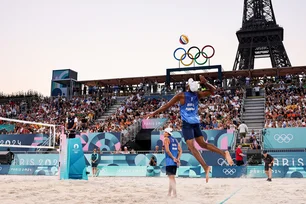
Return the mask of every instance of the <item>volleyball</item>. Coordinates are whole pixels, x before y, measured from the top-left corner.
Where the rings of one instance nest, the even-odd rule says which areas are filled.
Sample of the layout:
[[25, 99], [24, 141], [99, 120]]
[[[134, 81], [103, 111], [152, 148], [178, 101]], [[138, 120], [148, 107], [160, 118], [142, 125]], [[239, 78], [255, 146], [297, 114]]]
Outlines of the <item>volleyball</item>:
[[189, 40], [187, 36], [185, 35], [181, 35], [180, 38], [180, 40], [179, 40], [181, 44], [185, 45], [188, 44]]

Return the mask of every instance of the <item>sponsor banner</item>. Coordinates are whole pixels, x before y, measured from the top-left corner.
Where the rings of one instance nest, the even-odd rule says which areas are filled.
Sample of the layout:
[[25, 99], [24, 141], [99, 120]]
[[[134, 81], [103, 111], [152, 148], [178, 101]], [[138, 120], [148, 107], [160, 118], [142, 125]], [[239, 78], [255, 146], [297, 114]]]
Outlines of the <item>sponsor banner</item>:
[[[252, 178], [267, 178], [267, 175], [265, 173], [264, 166], [248, 166], [247, 171], [247, 177]], [[283, 178], [285, 177], [289, 167], [283, 167], [275, 166], [277, 167], [273, 167], [272, 172], [272, 177], [275, 178]]]
[[[165, 154], [129, 154], [127, 155], [123, 154], [101, 154], [100, 159], [99, 166], [147, 166], [150, 160], [153, 155], [156, 160], [158, 166], [165, 166]], [[19, 154], [15, 153], [15, 159], [12, 163], [12, 165], [52, 165], [57, 166], [58, 164], [59, 154]], [[306, 166], [306, 152], [272, 152], [268, 154], [270, 154], [275, 158], [274, 166]], [[209, 166], [227, 166], [228, 164], [225, 159], [216, 153], [206, 151], [201, 154]], [[181, 157], [181, 166], [197, 166], [199, 165], [198, 161], [194, 158], [192, 154], [188, 153], [183, 153]], [[86, 165], [90, 165], [91, 158], [91, 154], [85, 154], [86, 161]], [[234, 154], [232, 156], [234, 159]]]
[[[157, 163], [157, 166], [165, 166], [165, 154], [101, 154], [100, 157], [99, 166], [145, 166], [149, 165], [149, 160], [150, 162], [151, 157], [154, 157]], [[58, 166], [59, 154], [19, 154], [15, 153], [15, 159], [12, 163], [12, 165], [51, 165]], [[227, 166], [228, 164], [224, 158], [216, 153], [206, 151], [201, 153], [208, 165], [213, 166]], [[198, 166], [199, 162], [195, 159], [193, 155], [189, 153], [183, 153], [181, 157], [181, 166]], [[85, 162], [88, 167], [91, 163], [91, 154], [85, 154]], [[234, 157], [234, 155], [231, 156]]]
[[42, 166], [34, 165], [30, 166], [24, 165], [20, 166], [16, 165], [15, 166], [11, 165], [12, 166], [6, 165], [0, 165], [0, 175], [36, 175], [55, 176], [58, 172], [58, 167], [54, 166]]
[[102, 151], [115, 151], [120, 149], [121, 147], [120, 139], [121, 135], [121, 133], [115, 132], [111, 133], [81, 133], [80, 135], [76, 135], [76, 138], [80, 138], [82, 143], [83, 151], [92, 151], [95, 149], [101, 148], [99, 149]]
[[[121, 145], [120, 141], [121, 133], [116, 132], [112, 133], [81, 133], [80, 135], [76, 135], [76, 138], [80, 138], [81, 140], [83, 151], [92, 151], [96, 148], [100, 148], [102, 152], [103, 151], [115, 151], [120, 149]], [[48, 135], [38, 134], [14, 134], [4, 135], [0, 134], [0, 144], [11, 145], [19, 145], [38, 146], [42, 145], [48, 139]], [[36, 151], [36, 148], [17, 148], [11, 147], [11, 151]], [[7, 147], [0, 147], [0, 151], [6, 151]]]
[[[234, 140], [234, 132], [231, 130], [204, 130], [206, 131], [202, 131], [205, 141], [216, 146], [221, 149], [226, 150], [230, 149], [233, 144]], [[152, 132], [151, 135], [151, 150], [155, 150], [155, 146], [159, 146], [159, 149], [162, 149], [164, 137], [163, 136], [163, 132], [161, 131], [159, 132]], [[177, 139], [181, 146], [183, 150], [188, 150], [188, 148], [183, 136], [182, 131], [175, 131], [172, 136]], [[199, 150], [203, 150], [205, 149], [201, 148], [195, 141], [195, 147]]]
[[267, 153], [274, 157], [274, 166], [305, 166], [306, 164], [306, 152], [269, 152]]
[[164, 123], [169, 119], [165, 118], [156, 118], [152, 119], [143, 119], [142, 122], [142, 129], [155, 129], [160, 127], [164, 125]]
[[15, 152], [15, 158], [13, 162], [12, 161], [12, 166], [16, 166], [14, 165], [21, 166], [37, 166], [35, 165], [42, 166], [58, 166], [59, 162], [59, 154], [16, 154]]
[[245, 175], [247, 170], [247, 167], [243, 166], [224, 166], [226, 167], [218, 166], [214, 166], [212, 172], [212, 177], [215, 178], [237, 178], [241, 177]]
[[[0, 145], [22, 145], [35, 146], [39, 146], [43, 144], [48, 138], [48, 136], [43, 134], [12, 134], [2, 135], [1, 133], [0, 138]], [[11, 151], [34, 151], [37, 149], [33, 148], [20, 148], [10, 147]], [[0, 147], [0, 151], [6, 151], [7, 147]]]
[[293, 149], [302, 148], [306, 148], [306, 138], [304, 134], [305, 128], [268, 128], [263, 130], [264, 149], [286, 149], [295, 148]]

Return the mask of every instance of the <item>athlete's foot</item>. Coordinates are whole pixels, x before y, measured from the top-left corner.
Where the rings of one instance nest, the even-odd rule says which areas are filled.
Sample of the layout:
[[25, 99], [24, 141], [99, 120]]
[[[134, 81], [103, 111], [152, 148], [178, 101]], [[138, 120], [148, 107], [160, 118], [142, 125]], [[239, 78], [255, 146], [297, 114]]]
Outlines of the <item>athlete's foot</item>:
[[268, 178], [267, 181], [271, 182], [273, 180], [270, 178]]
[[208, 183], [210, 170], [211, 169], [210, 166], [206, 166], [208, 167], [204, 169], [206, 176], [206, 183]]
[[173, 194], [173, 197], [176, 198], [177, 198], [177, 194]]
[[167, 194], [168, 197], [171, 197], [171, 194]]
[[234, 165], [233, 164], [233, 161], [230, 155], [229, 151], [225, 151], [225, 158], [230, 166]]

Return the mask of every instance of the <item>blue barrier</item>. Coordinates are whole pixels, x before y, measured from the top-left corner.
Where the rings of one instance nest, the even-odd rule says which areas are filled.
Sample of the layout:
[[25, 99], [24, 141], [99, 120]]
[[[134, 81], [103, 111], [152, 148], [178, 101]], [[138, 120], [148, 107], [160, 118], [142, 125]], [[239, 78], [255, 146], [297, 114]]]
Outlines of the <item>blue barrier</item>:
[[[98, 176], [115, 176], [152, 177], [166, 177], [165, 167], [161, 166], [157, 166], [153, 167], [149, 166], [98, 166]], [[255, 166], [239, 167], [235, 166], [231, 167], [227, 166], [212, 166], [210, 177], [213, 178], [237, 178], [241, 177], [256, 178], [266, 178], [263, 166]], [[54, 166], [22, 165], [24, 166], [12, 165], [0, 165], [0, 175], [38, 175], [53, 176], [58, 175], [58, 167]], [[278, 166], [279, 167], [274, 167], [272, 173], [274, 178], [306, 178], [306, 167]], [[178, 168], [176, 177], [204, 178], [205, 174], [203, 170], [200, 166], [183, 166]], [[91, 172], [91, 167], [87, 166], [87, 171]]]
[[57, 175], [58, 171], [58, 167], [56, 166], [47, 166], [29, 165], [21, 165], [23, 166], [15, 165], [16, 166], [10, 165], [0, 165], [0, 175], [40, 175], [53, 176]]
[[[165, 154], [130, 154], [126, 155], [122, 154], [101, 154], [98, 168], [100, 169], [99, 176], [165, 176]], [[263, 166], [257, 166], [239, 167], [235, 166], [231, 167], [227, 166], [227, 162], [222, 157], [215, 153], [205, 151], [201, 153], [208, 165], [212, 166], [212, 172], [210, 176], [214, 178], [234, 178], [244, 176], [255, 178], [264, 178], [265, 176]], [[270, 154], [275, 158], [273, 172], [273, 176], [281, 178], [287, 177], [304, 178], [306, 177], [305, 165], [306, 159], [306, 152], [271, 152]], [[39, 168], [52, 167], [54, 173], [58, 166], [59, 154], [15, 154], [15, 160], [11, 166], [20, 168], [25, 167], [25, 173], [21, 174], [26, 176], [26, 169], [33, 168], [28, 174], [34, 175], [30, 173], [40, 170]], [[181, 166], [179, 167], [177, 176], [182, 177], [204, 177], [205, 175], [203, 170], [195, 158], [189, 153], [183, 153], [181, 157]], [[9, 173], [8, 166], [0, 166], [3, 169], [1, 174], [14, 174], [21, 171], [12, 171]], [[90, 158], [91, 154], [85, 154], [85, 160], [88, 171], [91, 171], [90, 162]], [[157, 162], [157, 166], [153, 167], [148, 167], [151, 156], [154, 156]], [[47, 174], [54, 175], [50, 173], [50, 169], [44, 170]]]
[[[230, 149], [233, 144], [234, 140], [234, 132], [231, 130], [205, 130], [203, 131], [202, 131], [205, 141], [214, 145], [221, 149], [227, 150]], [[162, 148], [163, 142], [163, 132], [152, 132], [151, 135], [151, 150], [155, 150], [155, 146], [159, 146], [160, 150]], [[183, 150], [188, 150], [188, 148], [183, 136], [182, 131], [175, 131], [172, 136], [177, 139], [181, 146]], [[199, 150], [203, 150], [196, 142], [195, 145]]]
[[[243, 166], [228, 166], [224, 167], [220, 166], [214, 166], [212, 170], [212, 177], [215, 178], [239, 178], [246, 175], [247, 169], [247, 167]], [[263, 168], [262, 166], [261, 168]]]
[[[76, 135], [76, 138], [80, 138], [81, 140], [83, 151], [93, 151], [94, 148], [99, 148], [103, 151], [115, 151], [121, 148], [120, 138], [122, 133], [118, 132], [113, 132], [111, 133], [81, 133], [80, 135]], [[11, 145], [17, 145], [36, 146], [40, 146], [48, 140], [48, 136], [43, 134], [12, 134], [6, 135], [0, 134], [0, 144]], [[25, 148], [21, 148], [11, 147], [11, 151], [36, 151], [36, 149], [31, 147]], [[0, 147], [0, 151], [6, 151], [7, 147]]]
[[[1, 133], [0, 138], [0, 144], [11, 145], [22, 145], [35, 146], [39, 146], [43, 144], [48, 138], [48, 136], [43, 134], [12, 134], [2, 135]], [[12, 146], [11, 151], [33, 151], [36, 149], [34, 148], [17, 148], [13, 147]], [[0, 147], [0, 151], [6, 151], [7, 147]]]
[[[99, 165], [104, 166], [144, 166], [148, 165], [150, 159], [153, 155], [156, 158], [157, 164], [163, 166], [165, 162], [165, 154], [130, 154], [126, 155], [122, 154], [100, 154], [100, 161]], [[41, 165], [39, 166], [57, 165], [59, 160], [59, 154], [19, 154], [15, 153], [15, 159], [11, 165]], [[306, 166], [306, 152], [272, 152], [268, 154], [270, 154], [275, 158], [274, 164], [276, 166]], [[201, 154], [209, 166], [226, 166], [227, 162], [219, 155], [215, 153], [205, 151]], [[198, 161], [194, 158], [192, 154], [188, 153], [183, 153], [181, 157], [181, 166], [197, 166], [199, 165]], [[87, 165], [90, 165], [90, 160], [91, 154], [85, 154], [86, 162]], [[234, 155], [231, 156], [234, 157]]]
[[301, 148], [306, 148], [306, 139], [304, 131], [306, 130], [305, 128], [268, 128], [263, 130], [264, 149], [285, 149], [296, 148], [294, 149]]

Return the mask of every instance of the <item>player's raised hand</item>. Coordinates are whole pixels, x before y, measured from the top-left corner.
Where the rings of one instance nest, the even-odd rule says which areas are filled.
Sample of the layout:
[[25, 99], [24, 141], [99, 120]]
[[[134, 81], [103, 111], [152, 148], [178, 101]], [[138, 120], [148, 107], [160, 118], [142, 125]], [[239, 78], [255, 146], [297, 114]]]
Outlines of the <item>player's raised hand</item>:
[[144, 119], [149, 119], [154, 117], [154, 114], [152, 113], [150, 113], [146, 115], [145, 114]]
[[207, 82], [207, 80], [204, 76], [200, 75], [199, 78], [200, 76], [200, 81], [202, 84], [206, 84]]

